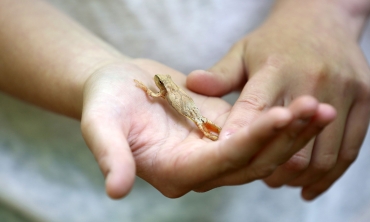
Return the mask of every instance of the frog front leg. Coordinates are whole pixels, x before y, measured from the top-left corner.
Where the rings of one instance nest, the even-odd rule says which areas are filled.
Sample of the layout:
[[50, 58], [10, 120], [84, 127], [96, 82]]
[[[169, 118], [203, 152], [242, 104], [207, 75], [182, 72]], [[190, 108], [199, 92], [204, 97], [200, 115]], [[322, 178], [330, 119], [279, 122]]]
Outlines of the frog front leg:
[[161, 90], [157, 93], [155, 93], [152, 91], [142, 83], [139, 81], [135, 79], [134, 80], [135, 82], [137, 87], [138, 87], [144, 90], [148, 96], [155, 97], [161, 97], [165, 99], [166, 92], [165, 90]]

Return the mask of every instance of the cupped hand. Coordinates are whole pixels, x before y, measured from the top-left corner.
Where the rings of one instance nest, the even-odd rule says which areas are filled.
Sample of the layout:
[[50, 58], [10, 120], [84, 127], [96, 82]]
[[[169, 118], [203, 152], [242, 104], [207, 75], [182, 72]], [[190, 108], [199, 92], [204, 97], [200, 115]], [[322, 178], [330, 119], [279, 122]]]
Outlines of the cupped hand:
[[[333, 119], [335, 115], [335, 111], [329, 107], [319, 103], [311, 97], [303, 97], [296, 100], [287, 108], [275, 107], [264, 113], [249, 126], [242, 128], [231, 137], [212, 141], [204, 136], [194, 124], [179, 114], [164, 99], [148, 97], [143, 90], [135, 86], [134, 78], [150, 87], [153, 91], [157, 91], [153, 79], [154, 74], [169, 74], [178, 85], [184, 88], [186, 79], [184, 75], [156, 62], [138, 59], [127, 63], [106, 65], [96, 70], [85, 83], [83, 109], [81, 127], [85, 141], [95, 157], [106, 179], [106, 187], [108, 195], [113, 198], [120, 198], [127, 194], [132, 186], [136, 174], [151, 184], [166, 196], [171, 197], [178, 197], [192, 190], [205, 191], [221, 185], [246, 183], [265, 176], [270, 173], [280, 164], [288, 159]], [[204, 96], [187, 91], [201, 111], [204, 116], [221, 126], [229, 115], [230, 107], [226, 102], [219, 98]]]
[[301, 187], [303, 197], [308, 200], [315, 198], [330, 187], [346, 170], [356, 158], [368, 127], [370, 111], [370, 72], [366, 61], [359, 47], [355, 37], [349, 35], [348, 30], [342, 29], [318, 16], [308, 19], [306, 15], [312, 12], [298, 8], [299, 3], [295, 3], [295, 8], [291, 13], [285, 14], [278, 10], [258, 29], [254, 32], [235, 44], [225, 57], [207, 71], [199, 70], [194, 71], [187, 77], [187, 87], [195, 92], [211, 96], [221, 96], [235, 90], [243, 88], [240, 96], [233, 107], [226, 121], [221, 134], [221, 139], [229, 136], [248, 125], [265, 110], [277, 105], [288, 106], [296, 98], [302, 95], [310, 95], [316, 98], [321, 102], [332, 105], [338, 112], [337, 119], [305, 147], [297, 153], [288, 161], [276, 169], [273, 174], [263, 179], [270, 187], [278, 187], [286, 184]]

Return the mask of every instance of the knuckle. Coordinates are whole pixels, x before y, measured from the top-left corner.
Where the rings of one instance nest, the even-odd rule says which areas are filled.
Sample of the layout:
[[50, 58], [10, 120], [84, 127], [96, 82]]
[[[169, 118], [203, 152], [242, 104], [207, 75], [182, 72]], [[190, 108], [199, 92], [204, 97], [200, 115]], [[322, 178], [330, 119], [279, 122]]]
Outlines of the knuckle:
[[363, 81], [361, 81], [361, 85], [362, 89], [366, 95], [370, 95], [370, 76], [367, 80]]
[[312, 88], [313, 92], [317, 91], [316, 90], [315, 87], [322, 87], [322, 83], [323, 84], [334, 81], [331, 79], [332, 76], [328, 70], [328, 68], [326, 64], [322, 62], [315, 62], [315, 64], [310, 67], [304, 67], [307, 69], [303, 71], [305, 75], [303, 75], [307, 78], [307, 82], [309, 82]]
[[358, 149], [346, 149], [341, 151], [338, 157], [338, 161], [350, 164], [354, 162], [356, 159], [358, 155], [359, 151]]
[[300, 172], [305, 170], [308, 168], [310, 161], [310, 159], [309, 158], [297, 155], [294, 155], [294, 156], [287, 161], [287, 162], [282, 165], [283, 169], [288, 171], [295, 172]]
[[370, 104], [370, 81], [360, 81], [357, 86], [357, 88], [359, 91], [358, 95], [363, 97], [363, 101], [364, 99], [365, 103]]
[[266, 57], [266, 59], [264, 63], [264, 68], [270, 70], [279, 70], [286, 65], [291, 63], [289, 57], [280, 54], [274, 53]]
[[236, 103], [241, 107], [245, 109], [250, 109], [258, 111], [265, 111], [263, 110], [267, 109], [268, 105], [262, 97], [262, 96], [255, 94], [249, 94], [244, 97], [239, 99]]
[[349, 76], [343, 76], [338, 80], [341, 81], [342, 89], [342, 95], [344, 96], [348, 95], [348, 91], [349, 92], [363, 91], [363, 85], [360, 81]]
[[246, 181], [250, 181], [249, 176], [250, 174], [252, 179], [261, 179], [269, 176], [273, 173], [276, 168], [276, 166], [272, 165], [266, 165], [262, 166], [254, 166], [250, 168], [250, 173], [246, 179]]
[[326, 172], [332, 169], [335, 165], [337, 161], [337, 159], [335, 155], [329, 154], [325, 154], [320, 157], [320, 159], [316, 160], [314, 160], [312, 164], [312, 168], [316, 171], [321, 172]]
[[350, 68], [344, 68], [340, 71], [335, 71], [330, 65], [323, 62], [319, 62], [311, 68], [305, 71], [309, 82], [311, 83], [311, 90], [315, 92], [325, 84], [331, 88], [327, 90], [330, 91], [332, 95], [334, 94], [338, 96], [338, 98], [346, 98], [351, 99], [354, 97], [348, 97], [349, 92], [355, 95], [359, 98], [365, 98], [370, 102], [370, 81], [367, 80], [358, 75], [356, 75], [356, 71]]

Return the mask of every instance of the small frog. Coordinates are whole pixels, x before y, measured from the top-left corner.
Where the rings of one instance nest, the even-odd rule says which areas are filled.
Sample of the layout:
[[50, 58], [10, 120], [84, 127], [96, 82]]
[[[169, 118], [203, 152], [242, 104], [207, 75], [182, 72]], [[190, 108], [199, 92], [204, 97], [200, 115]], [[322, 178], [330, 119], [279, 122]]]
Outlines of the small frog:
[[175, 84], [169, 75], [164, 75], [158, 74], [154, 76], [155, 85], [156, 84], [160, 91], [157, 94], [152, 91], [142, 83], [134, 79], [137, 86], [142, 89], [146, 92], [148, 96], [155, 97], [162, 97], [163, 99], [167, 99], [168, 103], [177, 111], [182, 115], [193, 121], [197, 126], [204, 134], [208, 138], [214, 141], [218, 139], [218, 135], [212, 134], [212, 132], [219, 134], [222, 129], [216, 125], [212, 122], [206, 118], [202, 116], [199, 110], [196, 106], [192, 98], [185, 93], [182, 89]]

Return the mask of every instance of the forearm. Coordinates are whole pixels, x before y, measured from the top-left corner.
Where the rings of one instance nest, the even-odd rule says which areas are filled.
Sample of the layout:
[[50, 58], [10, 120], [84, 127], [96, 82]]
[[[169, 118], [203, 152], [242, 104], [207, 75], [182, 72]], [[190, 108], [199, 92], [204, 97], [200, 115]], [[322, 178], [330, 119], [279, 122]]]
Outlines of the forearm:
[[[358, 40], [360, 37], [370, 11], [370, 0], [312, 0], [308, 1], [304, 0], [276, 0], [276, 4], [272, 11], [270, 18], [276, 19], [277, 18], [283, 18], [283, 20], [297, 21], [297, 27], [309, 27], [316, 26], [319, 32], [326, 31], [341, 35], [346, 35], [351, 38]], [[301, 24], [303, 19], [306, 19], [307, 23]]]
[[84, 83], [91, 73], [100, 66], [113, 62], [128, 59], [117, 51], [44, 2], [37, 0], [0, 0], [0, 89], [12, 95], [50, 110], [76, 118], [80, 118], [82, 106], [82, 91]]

